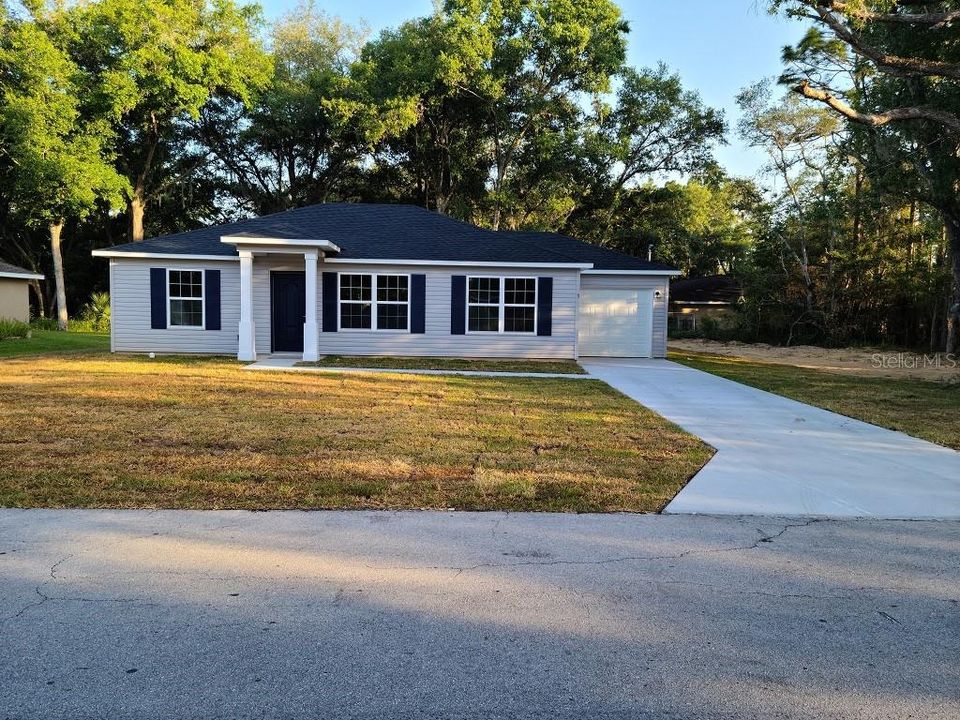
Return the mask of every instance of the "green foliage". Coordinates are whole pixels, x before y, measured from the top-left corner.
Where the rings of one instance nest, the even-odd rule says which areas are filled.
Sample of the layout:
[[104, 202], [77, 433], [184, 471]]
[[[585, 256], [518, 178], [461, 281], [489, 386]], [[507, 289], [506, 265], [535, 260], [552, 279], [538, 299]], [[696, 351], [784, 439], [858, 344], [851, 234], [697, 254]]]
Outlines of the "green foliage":
[[438, 14], [408, 22], [393, 30], [388, 30], [364, 47], [361, 59], [353, 68], [354, 77], [366, 87], [372, 101], [381, 104], [410, 108], [412, 123], [385, 136], [374, 153], [379, 163], [371, 184], [389, 186], [385, 195], [371, 199], [409, 200], [445, 212], [468, 213], [473, 199], [483, 195], [488, 168], [484, 141], [487, 115], [482, 99], [490, 90], [491, 77], [485, 68], [493, 49], [490, 34], [483, 28], [468, 25], [463, 18]]
[[58, 329], [56, 318], [48, 317], [31, 317], [30, 324], [32, 329], [46, 331], [57, 331]]
[[298, 8], [273, 26], [273, 81], [257, 95], [248, 112], [241, 101], [228, 97], [208, 105], [203, 114], [201, 137], [213, 149], [226, 172], [235, 180], [228, 185], [228, 192], [239, 199], [244, 208], [258, 215], [336, 198], [350, 177], [359, 173], [363, 158], [385, 137], [402, 131], [416, 119], [412, 102], [405, 98], [372, 98], [359, 73], [350, 73], [366, 32], [323, 14], [310, 2]]
[[663, 227], [651, 237], [647, 197], [652, 178], [667, 175], [702, 173], [712, 166], [712, 145], [723, 141], [725, 124], [722, 113], [705, 106], [697, 93], [685, 90], [678, 76], [662, 64], [656, 68], [639, 70], [624, 68], [620, 73], [621, 84], [613, 108], [600, 102], [583, 138], [584, 172], [589, 181], [589, 188], [572, 222], [579, 236], [635, 252], [643, 250], [632, 246], [642, 236], [644, 244], [654, 241], [662, 244], [665, 237], [676, 237], [675, 227]]
[[17, 338], [28, 338], [32, 332], [29, 324], [24, 322], [6, 318], [0, 318], [0, 341]]
[[71, 331], [84, 332], [104, 333], [110, 331], [111, 309], [109, 293], [104, 292], [97, 292], [92, 294], [89, 300], [83, 307], [78, 318], [70, 326]]
[[5, 153], [13, 165], [5, 182], [14, 213], [28, 222], [42, 226], [60, 222], [69, 217], [86, 217], [100, 198], [112, 204], [118, 201], [126, 182], [114, 170], [110, 148], [112, 132], [105, 118], [84, 114], [88, 79], [66, 54], [60, 50], [40, 24], [7, 18], [0, 34], [0, 134]]
[[[523, 207], [530, 185], [520, 180], [531, 177], [515, 172], [528, 138], [546, 130], [563, 133], [563, 128], [578, 125], [581, 115], [579, 101], [609, 91], [613, 77], [622, 67], [625, 59], [627, 26], [617, 6], [609, 0], [448, 0], [442, 6], [453, 22], [478, 29], [483, 51], [489, 38], [489, 55], [482, 64], [484, 82], [467, 90], [478, 98], [484, 110], [490, 174], [490, 225], [497, 230], [508, 208]], [[519, 223], [514, 219], [506, 224], [515, 228]]]
[[[145, 206], [148, 234], [176, 232], [204, 224], [326, 201], [410, 202], [492, 227], [559, 231], [643, 257], [652, 243], [657, 259], [675, 264], [687, 275], [734, 273], [747, 284], [747, 301], [731, 327], [706, 328], [708, 333], [782, 342], [896, 341], [912, 345], [939, 342], [949, 284], [949, 255], [940, 224], [959, 204], [957, 138], [927, 122], [848, 128], [832, 110], [791, 96], [783, 101], [763, 83], [742, 92], [742, 137], [770, 154], [764, 192], [753, 182], [726, 176], [713, 162], [713, 148], [724, 141], [725, 119], [665, 66], [637, 69], [624, 65], [628, 28], [612, 0], [445, 0], [428, 16], [410, 20], [368, 41], [366, 30], [328, 16], [309, 0], [264, 32], [259, 9], [229, 0], [94, 0], [82, 3], [33, 3], [19, 16], [4, 10], [0, 43], [0, 237], [33, 266], [49, 268], [51, 254], [32, 227], [63, 218], [71, 300], [105, 289], [105, 266], [89, 258], [89, 249], [119, 242], [128, 222]], [[829, 87], [859, 111], [870, 112], [909, 102], [956, 113], [957, 82], [884, 73], [821, 23], [814, 23], [801, 42], [785, 51], [785, 81]], [[873, 24], [861, 18], [851, 26], [884, 50], [957, 62], [957, 44], [944, 41], [946, 30]], [[108, 298], [96, 296], [75, 321], [82, 328], [107, 328]], [[825, 7], [814, 0], [789, 0], [775, 8], [798, 16]], [[907, 4], [860, 0], [845, 7], [906, 13]]]
[[685, 183], [671, 181], [659, 186], [649, 182], [623, 193], [617, 215], [623, 227], [610, 239], [609, 246], [642, 257], [647, 251], [647, 246], [653, 244], [658, 259], [676, 266], [686, 275], [694, 277], [722, 273], [735, 274], [740, 271], [753, 243], [756, 212], [761, 203], [760, 192], [751, 181], [728, 178], [722, 172], [714, 171], [696, 176]]
[[[922, 203], [936, 210], [946, 230], [949, 246], [947, 261], [953, 270], [953, 292], [945, 307], [960, 306], [960, 80], [960, 49], [955, 22], [946, 22], [935, 15], [958, 10], [955, 0], [925, 3], [884, 0], [860, 0], [844, 3], [824, 3], [817, 0], [774, 0], [770, 10], [813, 20], [813, 27], [796, 46], [785, 49], [784, 60], [788, 67], [781, 80], [803, 96], [829, 105], [832, 111], [852, 121], [847, 150], [864, 170], [876, 190], [903, 203]], [[960, 312], [953, 312], [944, 345], [951, 351], [960, 341]]]
[[150, 132], [155, 123], [166, 124], [180, 116], [198, 117], [200, 110], [214, 93], [226, 93], [248, 103], [256, 89], [266, 85], [270, 77], [270, 64], [256, 35], [262, 19], [256, 5], [237, 5], [230, 0], [98, 0], [66, 8], [59, 19], [73, 55], [91, 72], [96, 72], [103, 84], [103, 100], [111, 107], [117, 120], [126, 120], [133, 132]]
[[138, 239], [140, 212], [151, 200], [156, 201], [163, 192], [193, 176], [206, 161], [206, 152], [196, 147], [190, 132], [201, 111], [214, 98], [229, 98], [246, 105], [271, 79], [271, 64], [258, 35], [262, 21], [258, 5], [237, 5], [232, 0], [97, 0], [93, 2], [59, 7], [51, 22], [59, 43], [95, 82], [100, 111], [110, 116], [117, 133], [117, 169], [127, 180], [126, 197], [132, 218], [130, 239]]
[[768, 151], [770, 187], [766, 203], [756, 207], [752, 247], [739, 273], [748, 298], [740, 316], [739, 339], [811, 344], [888, 343], [910, 346], [939, 346], [950, 279], [942, 226], [931, 207], [893, 194], [869, 178], [849, 147], [856, 140], [843, 132], [830, 112], [805, 105], [791, 96], [775, 103], [767, 89], [757, 86], [740, 95], [745, 112], [741, 132], [750, 143]]

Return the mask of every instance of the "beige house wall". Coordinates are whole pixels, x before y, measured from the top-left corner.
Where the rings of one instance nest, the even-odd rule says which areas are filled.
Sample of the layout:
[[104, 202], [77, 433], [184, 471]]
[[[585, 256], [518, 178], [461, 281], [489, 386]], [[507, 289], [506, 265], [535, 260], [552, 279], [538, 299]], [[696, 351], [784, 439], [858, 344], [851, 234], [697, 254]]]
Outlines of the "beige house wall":
[[29, 320], [29, 285], [27, 280], [11, 278], [0, 278], [0, 319], [11, 319], [25, 322]]

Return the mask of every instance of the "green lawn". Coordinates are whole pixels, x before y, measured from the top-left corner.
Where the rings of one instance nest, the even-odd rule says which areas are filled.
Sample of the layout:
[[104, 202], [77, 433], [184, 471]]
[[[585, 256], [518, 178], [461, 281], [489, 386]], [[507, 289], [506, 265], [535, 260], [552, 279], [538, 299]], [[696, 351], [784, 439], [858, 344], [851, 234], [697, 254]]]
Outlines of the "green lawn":
[[34, 329], [30, 338], [16, 338], [0, 340], [0, 359], [25, 356], [68, 353], [99, 352], [108, 351], [110, 347], [110, 338], [109, 334], [52, 331]]
[[555, 378], [517, 378], [379, 374], [317, 374], [250, 371], [227, 359], [99, 355], [36, 357], [4, 360], [0, 372], [0, 505], [20, 507], [150, 507], [211, 509], [346, 508], [571, 511], [659, 511], [713, 454], [708, 446], [599, 381]]
[[583, 368], [573, 360], [511, 360], [456, 358], [390, 357], [350, 356], [328, 355], [315, 362], [297, 363], [298, 365], [320, 367], [355, 367], [360, 368], [434, 370], [515, 372], [520, 373], [578, 374], [585, 374]]
[[684, 351], [670, 351], [669, 359], [742, 383], [884, 427], [900, 431], [945, 446], [960, 450], [960, 383], [945, 383], [911, 379], [855, 376], [737, 358]]

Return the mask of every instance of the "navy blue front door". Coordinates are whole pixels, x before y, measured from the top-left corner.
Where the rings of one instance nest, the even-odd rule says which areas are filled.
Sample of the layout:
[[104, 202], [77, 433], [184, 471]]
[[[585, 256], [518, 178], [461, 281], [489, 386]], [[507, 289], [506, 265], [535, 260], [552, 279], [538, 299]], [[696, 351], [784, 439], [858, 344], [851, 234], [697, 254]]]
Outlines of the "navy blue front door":
[[272, 351], [277, 352], [302, 352], [304, 345], [305, 299], [305, 274], [301, 272], [271, 272], [272, 334]]

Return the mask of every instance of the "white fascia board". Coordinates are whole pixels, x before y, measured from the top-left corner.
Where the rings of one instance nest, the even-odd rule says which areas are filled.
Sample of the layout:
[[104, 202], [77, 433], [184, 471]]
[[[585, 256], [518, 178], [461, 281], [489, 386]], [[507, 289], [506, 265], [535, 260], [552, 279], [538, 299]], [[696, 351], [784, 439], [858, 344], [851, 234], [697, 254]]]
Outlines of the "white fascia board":
[[249, 253], [256, 257], [267, 256], [283, 256], [287, 257], [311, 255], [316, 255], [320, 257], [324, 257], [326, 252], [324, 248], [317, 247], [316, 245], [310, 246], [244, 245], [239, 245], [235, 247], [239, 254]]
[[327, 240], [315, 239], [296, 239], [261, 237], [241, 237], [228, 235], [220, 238], [220, 242], [235, 245], [273, 246], [297, 248], [307, 247], [321, 249], [333, 252], [340, 252], [340, 247], [333, 243]]
[[463, 267], [518, 268], [541, 269], [564, 269], [585, 271], [594, 266], [592, 264], [576, 263], [529, 263], [519, 262], [430, 260], [396, 259], [357, 259], [337, 257], [326, 257], [323, 264], [389, 265], [434, 266]]
[[679, 270], [611, 270], [592, 269], [588, 270], [584, 270], [584, 274], [601, 275], [624, 275], [647, 276], [678, 276], [683, 273]]
[[42, 274], [34, 273], [0, 272], [0, 278], [5, 278], [27, 280], [42, 280], [46, 277]]
[[185, 254], [113, 251], [108, 249], [93, 250], [91, 254], [96, 257], [102, 257], [122, 259], [126, 258], [131, 259], [163, 259], [175, 261], [192, 260], [237, 262], [240, 257], [219, 255]]

